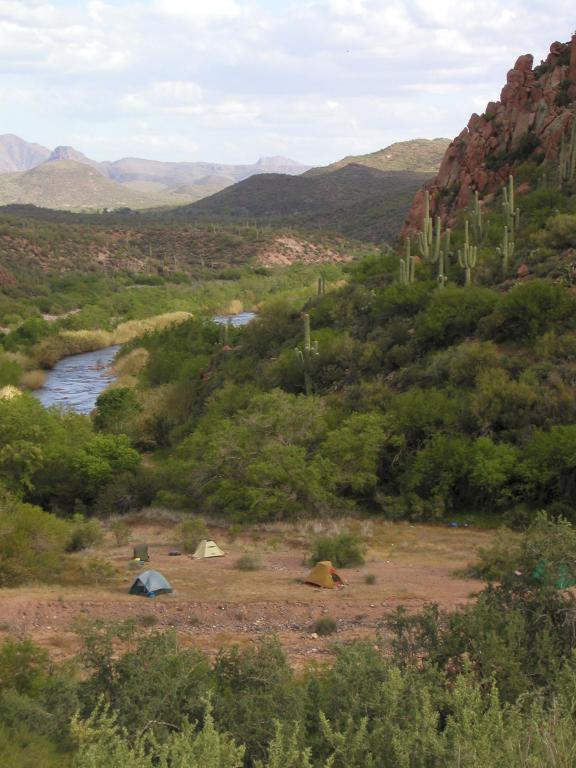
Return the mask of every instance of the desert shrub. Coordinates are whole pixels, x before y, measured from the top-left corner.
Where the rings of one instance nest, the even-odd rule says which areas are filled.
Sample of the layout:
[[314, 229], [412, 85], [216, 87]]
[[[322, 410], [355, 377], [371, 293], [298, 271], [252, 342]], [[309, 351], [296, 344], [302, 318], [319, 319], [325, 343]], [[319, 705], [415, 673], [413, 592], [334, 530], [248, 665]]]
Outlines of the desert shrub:
[[122, 546], [126, 545], [129, 541], [131, 537], [130, 529], [123, 521], [117, 520], [110, 525], [110, 529], [114, 537], [117, 546]]
[[328, 636], [337, 632], [337, 622], [333, 618], [329, 617], [322, 617], [317, 619], [312, 626], [313, 631], [320, 636]]
[[35, 506], [19, 502], [11, 496], [0, 491], [0, 529], [3, 533], [0, 537], [0, 586], [13, 586], [38, 579], [55, 580], [62, 567], [65, 551], [70, 539], [69, 524]]
[[320, 561], [329, 560], [336, 567], [352, 567], [364, 564], [363, 545], [359, 538], [354, 534], [345, 532], [337, 535], [320, 537], [313, 542], [312, 553], [310, 557], [310, 564], [313, 565]]
[[354, 414], [336, 429], [329, 432], [326, 440], [318, 451], [320, 456], [331, 463], [337, 486], [341, 489], [348, 489], [356, 493], [364, 494], [373, 490], [378, 482], [377, 472], [381, 448], [386, 439], [384, 418], [377, 412]]
[[[79, 691], [84, 711], [91, 711], [100, 696], [111, 697], [120, 724], [133, 735], [148, 729], [156, 735], [165, 737], [170, 723], [178, 729], [188, 717], [193, 720], [203, 719], [206, 709], [206, 699], [211, 688], [210, 665], [203, 653], [193, 648], [184, 648], [180, 646], [175, 632], [152, 632], [138, 639], [131, 650], [118, 657], [114, 644], [119, 640], [135, 639], [136, 627], [132, 624], [105, 625], [91, 623], [84, 628], [82, 636], [83, 643], [82, 660], [91, 674]], [[146, 696], [142, 697], [142, 667], [144, 658], [146, 669]]]
[[442, 431], [454, 432], [458, 425], [463, 411], [467, 409], [467, 401], [457, 393], [442, 389], [413, 387], [407, 391], [396, 395], [389, 404], [389, 420], [394, 429], [394, 433], [397, 438], [393, 447], [397, 448], [405, 444], [410, 448], [417, 448], [428, 438]]
[[472, 566], [473, 572], [488, 581], [514, 582], [519, 580], [531, 582], [533, 570], [544, 563], [546, 567], [546, 573], [544, 577], [544, 586], [552, 586], [564, 568], [576, 578], [576, 528], [563, 518], [553, 520], [544, 512], [538, 512], [528, 528], [521, 534], [502, 533], [492, 546], [480, 549], [478, 562]]
[[377, 582], [377, 578], [375, 574], [366, 574], [364, 578], [364, 581], [366, 585], [375, 585]]
[[116, 581], [118, 577], [118, 572], [112, 564], [100, 558], [94, 557], [89, 558], [73, 559], [68, 561], [59, 578], [59, 582], [67, 585], [92, 584], [110, 584]]
[[503, 369], [482, 372], [478, 378], [476, 391], [471, 402], [471, 411], [478, 420], [482, 433], [497, 433], [503, 431], [518, 430], [526, 427], [535, 421], [535, 407], [538, 402], [538, 391], [526, 381], [513, 381]]
[[305, 702], [280, 643], [276, 638], [266, 638], [244, 649], [234, 648], [221, 650], [214, 666], [215, 687], [214, 698], [214, 714], [219, 726], [232, 735], [238, 742], [247, 745], [247, 765], [265, 759], [268, 745], [276, 733], [276, 721], [281, 721], [285, 727], [291, 727], [300, 720], [304, 713]]
[[128, 419], [140, 411], [141, 407], [135, 394], [134, 390], [126, 387], [118, 387], [104, 392], [97, 398], [96, 405], [97, 412], [94, 417], [94, 424], [97, 429], [105, 431], [119, 432], [124, 431], [123, 427]]
[[67, 547], [67, 551], [72, 552], [77, 552], [100, 544], [103, 540], [103, 534], [101, 526], [98, 520], [86, 518], [82, 514], [76, 513], [70, 522], [70, 538]]
[[459, 288], [453, 287], [434, 293], [425, 311], [418, 315], [416, 319], [416, 339], [422, 348], [446, 347], [459, 341], [474, 333], [481, 319], [489, 315], [492, 311], [497, 301], [497, 293], [484, 288]]
[[178, 526], [176, 530], [176, 538], [183, 551], [189, 553], [193, 553], [196, 549], [200, 541], [208, 537], [208, 530], [206, 524], [202, 518], [195, 516], [187, 516]]
[[[436, 500], [438, 502], [435, 508], [436, 514], [443, 514], [450, 510], [465, 483], [470, 465], [470, 443], [468, 438], [458, 435], [450, 435], [439, 432], [433, 435], [416, 454], [403, 482], [405, 492], [409, 493], [414, 492], [423, 498]], [[432, 506], [427, 513], [432, 514]]]
[[241, 571], [253, 571], [260, 570], [262, 566], [261, 560], [257, 557], [249, 554], [245, 554], [238, 559], [234, 564], [234, 568]]
[[0, 691], [9, 688], [21, 693], [30, 694], [39, 689], [45, 682], [48, 674], [49, 664], [49, 657], [46, 651], [33, 644], [29, 638], [21, 641], [6, 639], [0, 647]]
[[75, 765], [101, 768], [137, 766], [141, 768], [152, 768], [157, 765], [176, 766], [186, 766], [190, 768], [239, 768], [243, 767], [244, 747], [237, 745], [227, 734], [218, 732], [210, 711], [206, 713], [201, 727], [195, 727], [185, 720], [180, 728], [171, 731], [161, 743], [149, 737], [148, 729], [143, 729], [134, 740], [129, 739], [126, 730], [119, 726], [116, 715], [101, 703], [84, 722], [77, 716], [71, 726], [78, 748]]
[[558, 501], [576, 505], [576, 488], [574, 482], [574, 470], [576, 466], [576, 424], [552, 426], [550, 430], [538, 429], [533, 432], [525, 448], [524, 457], [524, 476], [534, 501], [541, 504]]
[[149, 614], [143, 614], [138, 617], [138, 622], [141, 626], [146, 628], [150, 628], [154, 626], [158, 623], [158, 619], [156, 615], [148, 613]]
[[61, 751], [53, 741], [47, 737], [37, 733], [32, 732], [26, 727], [6, 728], [0, 724], [0, 764], [14, 768], [31, 768], [35, 766], [42, 766], [42, 768], [73, 768], [72, 755]]
[[419, 281], [409, 285], [403, 285], [395, 284], [375, 293], [371, 308], [371, 315], [375, 323], [380, 324], [402, 317], [411, 318], [426, 308], [433, 294], [431, 285]]
[[457, 386], [472, 386], [480, 373], [497, 368], [501, 365], [501, 356], [496, 346], [490, 342], [467, 341], [450, 350], [450, 355], [447, 363], [449, 380]]
[[500, 298], [492, 313], [483, 324], [483, 333], [497, 341], [516, 341], [531, 342], [541, 335], [552, 330], [556, 333], [565, 328], [573, 327], [576, 310], [576, 300], [567, 289], [546, 280], [535, 280], [530, 282], [516, 286]]
[[19, 384], [22, 374], [22, 369], [18, 362], [7, 357], [0, 355], [0, 387], [8, 386], [9, 385], [16, 386]]

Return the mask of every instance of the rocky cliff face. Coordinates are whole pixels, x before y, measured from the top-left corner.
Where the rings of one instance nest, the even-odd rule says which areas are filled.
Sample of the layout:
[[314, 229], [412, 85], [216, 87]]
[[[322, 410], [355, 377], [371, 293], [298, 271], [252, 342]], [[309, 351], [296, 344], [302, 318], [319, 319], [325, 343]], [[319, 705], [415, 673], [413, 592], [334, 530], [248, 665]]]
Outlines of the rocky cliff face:
[[467, 207], [476, 188], [484, 200], [489, 200], [503, 186], [508, 176], [519, 163], [531, 160], [557, 165], [562, 135], [568, 130], [576, 115], [576, 33], [569, 43], [552, 43], [548, 57], [538, 67], [533, 67], [533, 56], [529, 54], [520, 56], [510, 71], [498, 102], [489, 102], [483, 115], [473, 114], [467, 126], [447, 149], [436, 177], [416, 194], [405, 227], [405, 232], [420, 229], [424, 205], [424, 188], [430, 191], [431, 213], [442, 217], [444, 221], [451, 222], [459, 211]]

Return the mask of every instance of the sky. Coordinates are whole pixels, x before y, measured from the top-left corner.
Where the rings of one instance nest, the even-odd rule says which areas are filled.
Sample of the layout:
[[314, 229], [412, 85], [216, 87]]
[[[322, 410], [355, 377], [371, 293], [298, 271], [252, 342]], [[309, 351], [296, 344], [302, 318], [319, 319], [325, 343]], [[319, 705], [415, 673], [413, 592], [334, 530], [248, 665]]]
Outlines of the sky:
[[474, 111], [482, 112], [487, 102], [498, 98], [508, 70], [520, 54], [533, 52], [537, 64], [555, 40], [567, 41], [576, 27], [575, 0], [404, 0], [45, 0], [0, 0], [0, 133], [13, 133], [46, 146], [71, 145], [98, 161], [130, 156], [163, 160], [250, 163], [263, 156], [283, 155], [311, 165], [327, 163], [347, 155], [375, 151], [398, 140], [456, 136]]

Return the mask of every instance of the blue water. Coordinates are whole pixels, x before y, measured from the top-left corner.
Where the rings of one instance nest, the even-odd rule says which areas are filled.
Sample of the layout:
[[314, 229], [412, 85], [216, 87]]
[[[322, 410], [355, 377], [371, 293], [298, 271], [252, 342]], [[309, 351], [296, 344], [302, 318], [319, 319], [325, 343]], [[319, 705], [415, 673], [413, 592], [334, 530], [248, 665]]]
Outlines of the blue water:
[[[94, 352], [84, 353], [64, 358], [55, 365], [47, 374], [44, 386], [33, 393], [44, 406], [58, 406], [68, 408], [79, 413], [89, 414], [94, 408], [99, 395], [115, 377], [109, 369], [120, 346], [111, 346]], [[245, 312], [240, 314], [217, 316], [213, 318], [216, 323], [221, 324], [228, 322], [235, 326], [243, 326], [252, 320], [256, 313]]]
[[228, 315], [216, 316], [212, 319], [218, 324], [224, 324], [229, 323], [234, 326], [238, 327], [243, 326], [249, 323], [255, 316], [255, 312], [244, 312], [236, 315]]
[[47, 374], [44, 386], [33, 393], [45, 407], [56, 405], [69, 408], [80, 413], [89, 413], [94, 409], [97, 397], [114, 378], [109, 368], [120, 346], [111, 346], [94, 352], [84, 353], [64, 358], [55, 365]]

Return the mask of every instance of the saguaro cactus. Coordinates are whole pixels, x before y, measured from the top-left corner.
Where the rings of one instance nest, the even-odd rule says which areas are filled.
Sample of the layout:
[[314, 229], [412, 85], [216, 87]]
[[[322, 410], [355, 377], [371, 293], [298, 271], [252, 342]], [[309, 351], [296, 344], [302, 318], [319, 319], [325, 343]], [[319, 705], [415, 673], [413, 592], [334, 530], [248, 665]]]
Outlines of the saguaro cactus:
[[321, 296], [325, 294], [326, 290], [326, 281], [324, 275], [322, 275], [318, 277], [318, 296]]
[[472, 269], [476, 266], [477, 260], [477, 246], [472, 246], [469, 241], [469, 223], [466, 219], [465, 226], [465, 240], [463, 248], [458, 250], [458, 260], [460, 265], [465, 271], [465, 282], [466, 286], [470, 286], [472, 283]]
[[485, 234], [484, 220], [482, 207], [477, 189], [474, 193], [474, 200], [472, 212], [472, 229], [475, 245], [478, 246], [483, 242]]
[[416, 258], [411, 255], [411, 241], [408, 236], [405, 241], [405, 257], [400, 259], [399, 279], [401, 284], [407, 285], [413, 283], [415, 278], [415, 264]]
[[418, 235], [418, 243], [421, 256], [428, 261], [430, 255], [433, 239], [433, 224], [432, 219], [430, 216], [430, 196], [428, 190], [426, 190], [424, 196], [424, 205], [425, 205], [422, 231]]
[[515, 248], [513, 237], [511, 237], [507, 226], [504, 227], [503, 239], [501, 245], [497, 247], [497, 251], [502, 259], [502, 270], [505, 277], [507, 275], [510, 261], [513, 257]]
[[444, 247], [438, 250], [438, 272], [437, 279], [438, 285], [441, 289], [445, 286], [448, 279], [446, 272], [449, 260], [450, 250], [451, 231], [448, 227], [444, 234]]
[[576, 114], [573, 118], [570, 133], [568, 139], [564, 130], [562, 134], [559, 159], [559, 177], [561, 185], [572, 184], [576, 177]]
[[514, 178], [510, 173], [508, 181], [508, 187], [503, 187], [503, 209], [505, 221], [505, 225], [508, 229], [509, 234], [514, 241], [514, 231], [519, 226], [520, 220], [520, 212], [519, 208], [515, 206]]
[[304, 344], [302, 349], [298, 347], [294, 350], [303, 372], [306, 396], [313, 394], [312, 375], [313, 361], [319, 354], [317, 341], [312, 345], [311, 341], [310, 318], [309, 314], [305, 313], [303, 317], [304, 321]]

